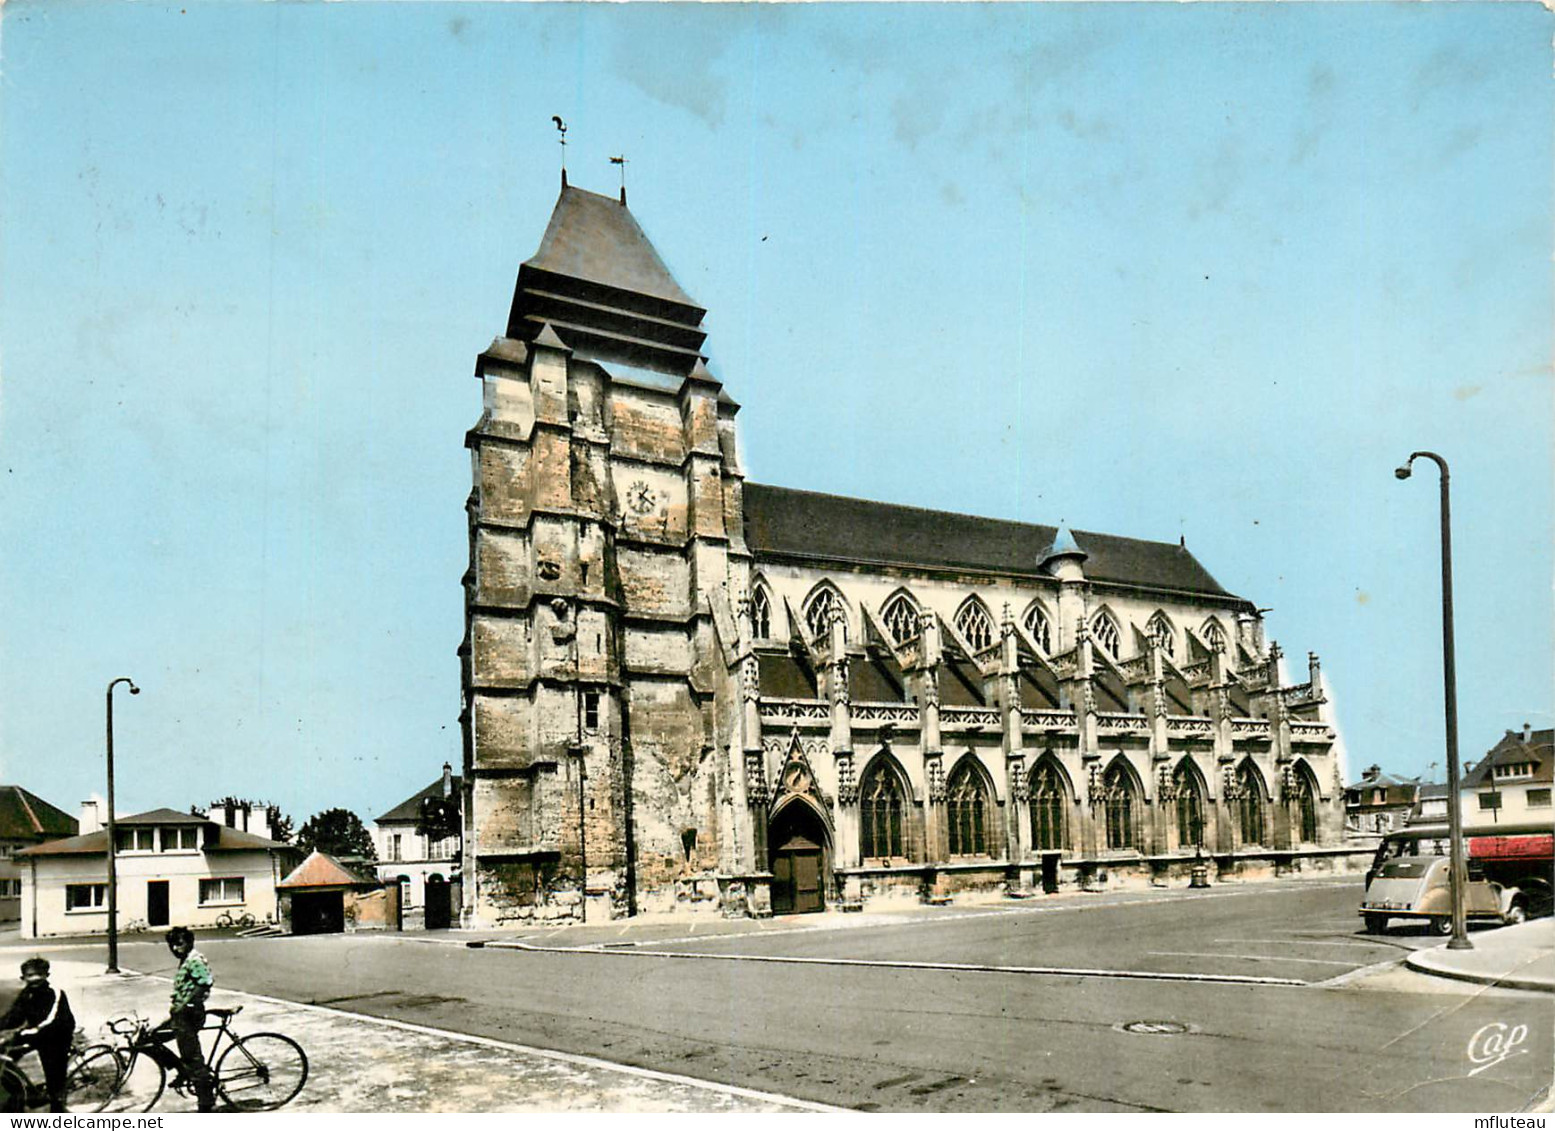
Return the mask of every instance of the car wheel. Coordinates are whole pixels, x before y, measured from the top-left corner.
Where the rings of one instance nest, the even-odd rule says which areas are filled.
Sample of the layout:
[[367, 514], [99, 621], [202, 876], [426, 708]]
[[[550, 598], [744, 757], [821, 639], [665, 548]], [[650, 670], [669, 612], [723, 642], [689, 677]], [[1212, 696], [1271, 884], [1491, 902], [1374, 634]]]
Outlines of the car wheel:
[[1387, 917], [1379, 914], [1365, 914], [1364, 919], [1364, 926], [1367, 934], [1380, 934], [1385, 933], [1387, 922]]
[[1433, 933], [1439, 936], [1450, 936], [1453, 930], [1451, 917], [1439, 916], [1433, 917], [1430, 921], [1430, 928]]
[[1526, 909], [1521, 901], [1515, 901], [1503, 916], [1503, 924], [1508, 925], [1516, 925], [1527, 921]]

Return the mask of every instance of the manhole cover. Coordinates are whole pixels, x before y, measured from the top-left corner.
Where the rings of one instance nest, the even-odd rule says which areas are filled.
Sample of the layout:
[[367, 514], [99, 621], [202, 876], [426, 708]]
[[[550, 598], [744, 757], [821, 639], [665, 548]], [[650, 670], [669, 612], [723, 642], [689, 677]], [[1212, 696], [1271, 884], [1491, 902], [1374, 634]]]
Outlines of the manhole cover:
[[1167, 1035], [1178, 1035], [1196, 1031], [1192, 1025], [1174, 1021], [1154, 1020], [1141, 1020], [1116, 1025], [1112, 1027], [1119, 1031], [1140, 1034]]

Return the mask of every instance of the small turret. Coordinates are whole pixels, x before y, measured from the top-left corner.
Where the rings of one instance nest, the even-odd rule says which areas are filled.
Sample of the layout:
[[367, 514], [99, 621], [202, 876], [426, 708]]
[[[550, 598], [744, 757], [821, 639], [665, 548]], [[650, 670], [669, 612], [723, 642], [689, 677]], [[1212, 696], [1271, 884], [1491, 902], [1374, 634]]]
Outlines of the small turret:
[[1083, 563], [1089, 556], [1078, 544], [1068, 526], [1061, 524], [1056, 531], [1053, 543], [1039, 562], [1039, 567], [1060, 580], [1078, 580], [1084, 577]]

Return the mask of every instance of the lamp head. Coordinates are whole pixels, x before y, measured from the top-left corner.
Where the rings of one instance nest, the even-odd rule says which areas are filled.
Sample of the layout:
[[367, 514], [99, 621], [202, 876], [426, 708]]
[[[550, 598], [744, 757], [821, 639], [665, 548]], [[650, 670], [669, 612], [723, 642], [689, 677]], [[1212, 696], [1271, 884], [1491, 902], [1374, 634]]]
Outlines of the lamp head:
[[1396, 478], [1400, 480], [1405, 480], [1411, 477], [1412, 471], [1411, 465], [1406, 465], [1398, 467], [1395, 471]]
[[140, 689], [135, 685], [132, 682], [129, 686], [130, 693], [133, 695], [137, 695], [140, 693]]

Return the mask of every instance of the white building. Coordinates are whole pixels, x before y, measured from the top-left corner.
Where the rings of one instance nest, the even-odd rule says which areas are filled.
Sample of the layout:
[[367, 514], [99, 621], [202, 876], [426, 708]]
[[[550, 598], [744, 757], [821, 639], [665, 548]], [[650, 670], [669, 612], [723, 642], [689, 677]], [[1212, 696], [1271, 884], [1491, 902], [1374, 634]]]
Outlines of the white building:
[[417, 831], [423, 802], [434, 799], [457, 805], [462, 794], [462, 778], [452, 774], [451, 764], [445, 763], [440, 778], [377, 818], [371, 830], [378, 859], [377, 874], [382, 883], [399, 883], [403, 910], [407, 912], [424, 908], [427, 880], [450, 882], [459, 866], [460, 840], [459, 835], [438, 839], [430, 838]]
[[1460, 787], [1461, 817], [1463, 827], [1478, 830], [1501, 829], [1517, 832], [1527, 826], [1532, 831], [1549, 831], [1555, 818], [1555, 809], [1552, 805], [1552, 781], [1555, 777], [1554, 730], [1533, 731], [1526, 726], [1522, 732], [1507, 731], [1503, 739], [1464, 775]]
[[[284, 844], [230, 828], [208, 818], [164, 808], [118, 819], [116, 856], [118, 923], [120, 930], [161, 929], [173, 925], [211, 928], [225, 912], [236, 918], [247, 912], [260, 921], [277, 918], [276, 884], [282, 876]], [[22, 873], [21, 934], [24, 939], [107, 933], [107, 831], [95, 825], [95, 806], [83, 807], [81, 835], [34, 846], [15, 854]]]

